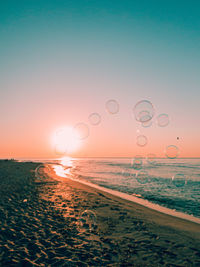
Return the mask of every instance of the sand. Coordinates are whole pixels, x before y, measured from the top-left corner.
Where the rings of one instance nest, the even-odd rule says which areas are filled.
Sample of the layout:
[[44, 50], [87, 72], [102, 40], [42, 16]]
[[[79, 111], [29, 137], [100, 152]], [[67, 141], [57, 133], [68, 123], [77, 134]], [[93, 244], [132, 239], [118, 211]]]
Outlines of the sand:
[[[0, 161], [0, 266], [7, 266], [200, 266], [200, 225], [154, 211], [137, 204], [128, 201], [68, 179], [56, 177], [53, 173], [47, 179], [36, 179], [34, 171], [38, 164], [34, 163], [21, 163], [9, 161]], [[86, 210], [96, 213], [96, 221], [90, 228], [81, 220], [81, 214]]]

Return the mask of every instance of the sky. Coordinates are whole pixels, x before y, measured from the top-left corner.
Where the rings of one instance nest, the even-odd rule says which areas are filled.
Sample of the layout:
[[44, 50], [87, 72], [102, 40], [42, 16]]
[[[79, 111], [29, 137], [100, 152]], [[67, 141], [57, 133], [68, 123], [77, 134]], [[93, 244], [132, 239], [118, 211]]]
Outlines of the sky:
[[[171, 0], [165, 1], [143, 0], [103, 1], [82, 0], [70, 1], [64, 0], [22, 1], [9, 0], [0, 2], [0, 120], [1, 124], [0, 139], [0, 158], [52, 158], [57, 157], [52, 137], [58, 129], [66, 126], [73, 127], [78, 123], [84, 123], [89, 126], [89, 136], [81, 141], [79, 148], [69, 155], [76, 157], [131, 157], [137, 154], [144, 155], [153, 153], [160, 157], [165, 156], [165, 148], [169, 145], [177, 145], [181, 157], [200, 157], [200, 144], [199, 140], [200, 132], [200, 74], [200, 1]], [[155, 110], [152, 127], [143, 128], [134, 118], [133, 108], [137, 102], [145, 99], [153, 103]], [[117, 101], [119, 105], [119, 112], [115, 114], [108, 113], [104, 105], [110, 98]], [[156, 118], [161, 113], [169, 114], [170, 122], [167, 127], [159, 127], [156, 122]], [[95, 111], [101, 116], [101, 122], [97, 125], [91, 125], [88, 120], [88, 116]], [[136, 144], [137, 136], [141, 134], [145, 135], [148, 141], [147, 145], [141, 147]]]

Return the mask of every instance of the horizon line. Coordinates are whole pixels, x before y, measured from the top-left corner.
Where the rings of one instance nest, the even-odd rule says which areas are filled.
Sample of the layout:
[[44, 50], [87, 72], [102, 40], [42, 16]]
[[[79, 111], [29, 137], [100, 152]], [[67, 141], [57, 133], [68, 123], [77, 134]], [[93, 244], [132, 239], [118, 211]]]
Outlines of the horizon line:
[[[73, 159], [84, 158], [82, 159], [87, 158], [113, 158], [120, 159], [125, 158], [123, 159], [129, 158], [127, 159], [132, 158], [136, 157], [134, 156], [123, 156], [119, 157], [113, 156], [115, 157], [109, 156], [102, 156], [96, 157], [92, 156], [80, 157], [64, 156], [59, 158], [43, 157], [5, 157], [1, 158], [0, 156], [0, 160], [8, 160], [15, 159], [13, 160], [25, 159], [29, 160], [34, 159], [38, 159], [38, 160], [42, 159], [51, 160], [58, 160], [64, 157], [75, 158]], [[200, 159], [200, 155], [199, 157], [179, 157], [175, 158], [159, 157], [154, 157], [157, 159]], [[148, 158], [146, 157], [141, 155], [142, 158]]]

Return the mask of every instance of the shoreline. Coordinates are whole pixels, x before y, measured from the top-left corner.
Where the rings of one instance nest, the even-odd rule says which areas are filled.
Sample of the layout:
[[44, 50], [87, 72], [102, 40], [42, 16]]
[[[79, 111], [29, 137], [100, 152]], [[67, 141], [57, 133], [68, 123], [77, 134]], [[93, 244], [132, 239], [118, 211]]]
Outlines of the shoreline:
[[[0, 235], [0, 246], [2, 250], [0, 254], [0, 266], [67, 266], [74, 267], [81, 266], [85, 267], [92, 266], [139, 266], [200, 266], [200, 226], [196, 223], [173, 217], [156, 211], [132, 202], [69, 179], [58, 177], [52, 169], [48, 170], [42, 178], [35, 177], [35, 170], [41, 163], [30, 163], [8, 162], [0, 161], [0, 214], [2, 219], [0, 223], [1, 230]], [[90, 229], [87, 223], [82, 222], [82, 215], [86, 210], [95, 215], [95, 227]]]
[[[141, 218], [148, 220], [152, 222], [157, 223], [161, 226], [165, 226], [180, 230], [191, 234], [194, 238], [198, 238], [200, 242], [200, 221], [198, 218], [191, 216], [193, 220], [189, 220], [185, 218], [180, 217], [157, 210], [157, 207], [155, 209], [145, 205], [143, 205], [143, 202], [149, 203], [149, 201], [142, 199], [123, 193], [110, 189], [105, 188], [91, 183], [67, 177], [66, 178], [57, 176], [51, 179], [59, 180], [64, 182], [70, 180], [74, 185], [86, 190], [97, 192], [107, 197], [107, 199], [113, 199], [125, 206], [129, 206], [130, 209], [134, 209], [141, 214], [142, 214]], [[155, 204], [155, 205], [165, 209], [165, 208]], [[172, 210], [166, 208], [171, 213]], [[199, 222], [196, 222], [196, 218], [197, 220]], [[179, 213], [180, 212], [174, 212]]]
[[[117, 189], [112, 189], [112, 187], [106, 187], [95, 184], [86, 180], [85, 181], [80, 179], [79, 182], [82, 183], [86, 184], [89, 186], [95, 187], [102, 191], [107, 192], [111, 194], [127, 200], [132, 201], [147, 207], [172, 216], [184, 219], [190, 221], [200, 224], [200, 217], [198, 217], [199, 214], [194, 209], [189, 210], [189, 208], [184, 211], [184, 209], [177, 209], [173, 207], [175, 206], [166, 205], [162, 205], [162, 203], [156, 202], [146, 199], [142, 197], [138, 197], [137, 195], [127, 193], [126, 191], [122, 192]], [[54, 162], [43, 162], [43, 164], [58, 164], [60, 163]], [[73, 179], [73, 177], [68, 176], [69, 179]]]
[[200, 218], [181, 212], [162, 206], [158, 204], [154, 203], [142, 198], [139, 198], [133, 195], [131, 195], [118, 191], [94, 184], [83, 180], [78, 180], [68, 177], [65, 178], [70, 179], [76, 181], [83, 184], [107, 193], [122, 199], [127, 200], [145, 207], [167, 215], [171, 216], [195, 223], [200, 224]]

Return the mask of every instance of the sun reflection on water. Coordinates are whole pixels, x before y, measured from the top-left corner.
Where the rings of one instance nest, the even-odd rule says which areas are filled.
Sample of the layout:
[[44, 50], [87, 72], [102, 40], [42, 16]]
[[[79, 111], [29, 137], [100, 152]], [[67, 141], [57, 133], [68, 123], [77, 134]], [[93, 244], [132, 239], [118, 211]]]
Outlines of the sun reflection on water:
[[57, 175], [61, 177], [67, 178], [65, 177], [67, 177], [66, 172], [66, 170], [62, 167], [64, 166], [58, 165], [54, 165], [53, 168], [56, 174]]
[[53, 165], [53, 168], [56, 174], [57, 175], [61, 177], [67, 178], [67, 175], [70, 175], [71, 170], [73, 166], [73, 165], [72, 161], [70, 157], [63, 157], [65, 158], [61, 158], [60, 163], [60, 164]]
[[64, 157], [60, 159], [61, 166], [62, 165], [68, 167], [73, 167], [72, 158], [68, 157]]

